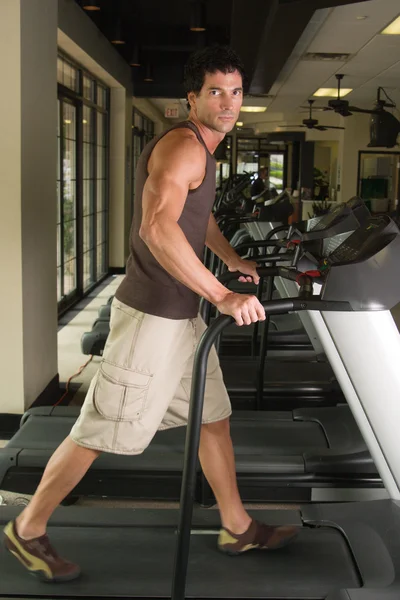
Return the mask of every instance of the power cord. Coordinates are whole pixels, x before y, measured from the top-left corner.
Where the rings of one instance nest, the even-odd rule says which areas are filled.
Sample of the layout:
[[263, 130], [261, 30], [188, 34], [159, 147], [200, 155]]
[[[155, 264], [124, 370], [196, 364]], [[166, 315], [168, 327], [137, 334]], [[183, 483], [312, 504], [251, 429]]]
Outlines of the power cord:
[[396, 102], [393, 101], [387, 93], [385, 89], [383, 87], [379, 88], [382, 90], [386, 97], [394, 106], [393, 110], [400, 118], [400, 112], [398, 108], [397, 107]]
[[89, 359], [85, 364], [81, 366], [77, 372], [68, 379], [66, 386], [66, 390], [62, 397], [54, 404], [54, 406], [58, 406], [64, 399], [68, 394], [69, 392], [69, 386], [71, 381], [75, 378], [79, 376], [87, 366], [93, 359], [93, 355], [91, 355]]

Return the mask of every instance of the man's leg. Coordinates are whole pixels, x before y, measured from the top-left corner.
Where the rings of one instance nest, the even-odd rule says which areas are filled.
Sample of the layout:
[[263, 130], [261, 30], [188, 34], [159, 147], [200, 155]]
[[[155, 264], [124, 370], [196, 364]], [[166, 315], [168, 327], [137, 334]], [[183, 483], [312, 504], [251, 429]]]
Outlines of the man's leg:
[[238, 490], [234, 454], [230, 432], [229, 418], [218, 422], [202, 425], [200, 442], [199, 457], [204, 474], [214, 493], [219, 507], [223, 527], [239, 534], [246, 532], [252, 520], [244, 508]]
[[99, 456], [100, 452], [79, 446], [68, 436], [53, 454], [47, 465], [40, 483], [30, 503], [18, 517], [16, 521], [18, 534], [25, 539], [37, 538], [45, 533], [48, 520], [56, 508], [81, 480], [95, 459]]
[[224, 419], [220, 421], [202, 425], [199, 453], [200, 459], [204, 473], [213, 491], [218, 503], [223, 528], [220, 533], [218, 544], [221, 551], [231, 555], [237, 555], [254, 548], [271, 550], [285, 546], [294, 540], [298, 533], [298, 528], [290, 526], [282, 526], [274, 527], [252, 520], [244, 508], [237, 487], [236, 473], [233, 449], [229, 428], [229, 419]]

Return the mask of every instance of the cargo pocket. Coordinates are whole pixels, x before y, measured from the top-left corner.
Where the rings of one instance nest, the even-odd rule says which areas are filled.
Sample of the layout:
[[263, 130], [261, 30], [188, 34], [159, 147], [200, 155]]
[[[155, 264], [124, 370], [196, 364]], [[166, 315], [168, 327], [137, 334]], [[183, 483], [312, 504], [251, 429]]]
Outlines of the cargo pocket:
[[119, 422], [126, 421], [136, 421], [140, 419], [146, 406], [148, 391], [153, 375], [137, 371], [125, 369], [103, 361], [99, 371], [93, 397], [94, 406], [99, 413], [108, 420]]

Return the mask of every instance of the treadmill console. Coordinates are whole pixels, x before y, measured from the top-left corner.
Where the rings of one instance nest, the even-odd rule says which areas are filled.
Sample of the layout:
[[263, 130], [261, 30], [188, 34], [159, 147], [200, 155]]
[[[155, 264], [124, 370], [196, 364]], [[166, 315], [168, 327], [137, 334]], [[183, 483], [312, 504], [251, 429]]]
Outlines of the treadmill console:
[[363, 200], [356, 196], [345, 202], [340, 204], [331, 211], [322, 217], [319, 221], [310, 231], [321, 231], [330, 227], [338, 222], [350, 213], [359, 212], [362, 217], [363, 213], [367, 219], [369, 212]]
[[376, 217], [372, 217], [358, 229], [356, 230], [332, 252], [328, 255], [324, 262], [331, 265], [336, 264], [346, 264], [364, 260], [372, 256], [387, 245], [397, 234], [397, 228], [392, 220], [387, 215]]
[[294, 208], [290, 200], [289, 194], [284, 190], [282, 193], [261, 205], [257, 209], [259, 221], [276, 222], [288, 223], [288, 217], [294, 212]]
[[323, 259], [316, 261], [324, 280], [321, 293], [321, 299], [332, 301], [344, 300], [348, 301], [353, 310], [361, 311], [370, 310], [390, 310], [400, 302], [400, 232], [397, 226], [388, 215], [381, 216], [372, 216]]
[[341, 204], [318, 220], [309, 231], [303, 234], [302, 240], [304, 242], [324, 239], [347, 232], [353, 231], [359, 227], [364, 221], [370, 217], [370, 213], [362, 199], [358, 197], [354, 197], [346, 202]]

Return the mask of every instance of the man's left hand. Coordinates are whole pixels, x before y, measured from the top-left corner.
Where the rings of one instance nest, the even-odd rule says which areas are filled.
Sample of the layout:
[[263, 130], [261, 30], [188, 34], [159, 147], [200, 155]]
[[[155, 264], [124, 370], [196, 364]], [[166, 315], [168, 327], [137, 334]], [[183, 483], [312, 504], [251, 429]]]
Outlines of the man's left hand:
[[258, 285], [260, 278], [257, 272], [257, 263], [253, 261], [242, 259], [239, 258], [236, 262], [228, 267], [228, 271], [233, 272], [238, 271], [248, 277], [244, 276], [239, 277], [239, 281], [244, 283], [248, 282], [250, 283], [254, 282], [257, 286]]

